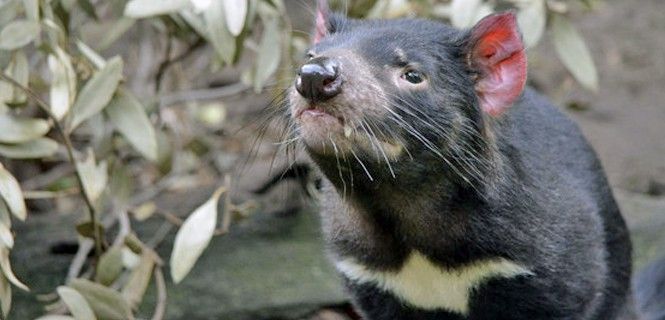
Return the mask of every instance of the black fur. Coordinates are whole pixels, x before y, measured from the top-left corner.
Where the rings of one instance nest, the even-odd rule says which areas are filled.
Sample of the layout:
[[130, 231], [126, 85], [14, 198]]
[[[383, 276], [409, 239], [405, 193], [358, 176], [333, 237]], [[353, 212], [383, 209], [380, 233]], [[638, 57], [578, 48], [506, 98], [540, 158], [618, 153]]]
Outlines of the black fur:
[[[474, 88], [476, 73], [465, 60], [468, 48], [468, 34], [438, 23], [424, 20], [352, 20], [335, 14], [329, 20], [330, 34], [312, 48], [320, 56], [332, 50], [349, 50], [359, 55], [370, 67], [375, 81], [392, 94], [389, 107], [404, 121], [366, 116], [379, 139], [403, 141], [409, 153], [387, 164], [373, 156], [371, 150], [357, 149], [358, 162], [312, 151], [309, 155], [324, 175], [322, 210], [323, 227], [333, 259], [351, 257], [374, 270], [399, 270], [411, 251], [417, 250], [442, 268], [459, 268], [487, 258], [504, 258], [529, 268], [534, 275], [486, 281], [471, 293], [468, 317], [444, 310], [423, 311], [372, 285], [345, 280], [357, 306], [368, 319], [633, 319], [629, 287], [631, 271], [631, 247], [627, 230], [596, 155], [575, 125], [539, 94], [527, 89], [513, 107], [497, 119], [489, 118], [480, 110]], [[427, 90], [398, 90], [391, 86], [388, 71], [413, 64], [426, 74], [429, 84]], [[407, 62], [395, 55], [396, 48], [405, 53]], [[349, 77], [353, 77], [353, 70], [341, 70]], [[348, 106], [362, 111], [363, 106]]]

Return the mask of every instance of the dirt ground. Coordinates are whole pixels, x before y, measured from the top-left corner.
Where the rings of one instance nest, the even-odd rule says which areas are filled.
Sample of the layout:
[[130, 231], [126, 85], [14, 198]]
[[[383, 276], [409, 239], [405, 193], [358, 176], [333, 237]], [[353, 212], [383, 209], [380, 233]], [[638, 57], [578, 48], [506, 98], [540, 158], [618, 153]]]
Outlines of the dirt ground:
[[530, 70], [530, 79], [573, 117], [580, 126], [601, 158], [613, 188], [658, 196], [665, 194], [665, 38], [665, 1], [659, 0], [631, 1], [608, 0], [600, 2], [595, 12], [576, 17], [575, 23], [587, 41], [599, 71], [600, 89], [596, 95], [580, 89], [570, 78], [558, 60], [550, 58], [554, 49], [546, 40], [532, 55]]

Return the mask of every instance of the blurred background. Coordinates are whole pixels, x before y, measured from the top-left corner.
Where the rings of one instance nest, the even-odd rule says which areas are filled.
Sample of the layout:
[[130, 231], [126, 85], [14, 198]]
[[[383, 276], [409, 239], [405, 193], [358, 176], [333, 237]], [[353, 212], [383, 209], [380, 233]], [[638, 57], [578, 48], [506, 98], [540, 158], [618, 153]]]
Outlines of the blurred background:
[[[327, 262], [319, 231], [316, 202], [316, 180], [297, 146], [287, 152], [281, 106], [287, 89], [308, 45], [315, 4], [309, 0], [121, 0], [0, 0], [0, 179], [0, 319], [355, 319], [337, 276]], [[600, 157], [634, 238], [634, 264], [637, 269], [665, 252], [665, 29], [665, 1], [574, 0], [564, 1], [538, 0], [330, 0], [333, 9], [358, 18], [427, 17], [467, 28], [491, 11], [516, 10], [529, 55], [529, 84], [545, 94], [578, 123]]]

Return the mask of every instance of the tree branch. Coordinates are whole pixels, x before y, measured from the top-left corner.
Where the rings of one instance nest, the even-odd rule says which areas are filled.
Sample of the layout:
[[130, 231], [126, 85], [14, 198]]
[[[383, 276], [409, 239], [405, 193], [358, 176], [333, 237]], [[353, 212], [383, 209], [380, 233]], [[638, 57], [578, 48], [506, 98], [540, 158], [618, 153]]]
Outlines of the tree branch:
[[97, 215], [96, 210], [92, 201], [86, 193], [84, 187], [83, 178], [74, 155], [74, 148], [69, 136], [53, 113], [51, 107], [29, 88], [24, 86], [12, 78], [0, 72], [0, 78], [26, 93], [31, 99], [35, 101], [38, 106], [52, 121], [56, 130], [63, 140], [70, 162], [74, 165], [76, 178], [79, 185], [81, 195], [85, 202], [89, 212], [89, 217], [94, 231], [95, 255], [98, 259], [102, 252], [101, 242], [101, 235], [97, 226]]

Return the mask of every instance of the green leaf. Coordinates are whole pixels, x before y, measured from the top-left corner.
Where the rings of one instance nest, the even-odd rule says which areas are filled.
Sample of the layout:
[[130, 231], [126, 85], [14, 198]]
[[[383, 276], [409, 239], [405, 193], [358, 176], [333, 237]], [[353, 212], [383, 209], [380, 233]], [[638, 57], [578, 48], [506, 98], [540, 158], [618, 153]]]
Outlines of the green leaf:
[[191, 10], [182, 10], [179, 14], [185, 21], [199, 36], [203, 37], [206, 41], [210, 42], [210, 38], [206, 29], [205, 21], [198, 15], [197, 15]]
[[473, 26], [474, 21], [478, 15], [480, 8], [482, 4], [482, 0], [453, 0], [451, 4], [451, 13], [452, 11], [451, 21], [452, 25], [458, 28], [468, 28]]
[[556, 51], [561, 60], [566, 67], [577, 80], [581, 84], [586, 88], [593, 91], [597, 91], [598, 87], [598, 77], [596, 68], [590, 53], [582, 37], [568, 20], [563, 16], [559, 14], [553, 14], [551, 20], [551, 26], [553, 34], [553, 39]]
[[40, 27], [38, 22], [26, 20], [16, 20], [4, 27], [0, 33], [0, 49], [9, 50], [17, 49], [26, 45], [34, 40], [38, 35], [40, 31]]
[[97, 166], [92, 149], [88, 149], [88, 155], [84, 162], [77, 162], [77, 170], [80, 172], [83, 184], [84, 191], [90, 200], [94, 202], [98, 199], [106, 187], [108, 180], [108, 167], [106, 162], [104, 160]]
[[37, 139], [17, 144], [0, 144], [0, 155], [10, 158], [17, 159], [37, 159], [51, 156], [56, 153], [58, 146], [57, 142], [48, 138], [39, 138]]
[[225, 190], [222, 186], [215, 191], [211, 198], [193, 212], [184, 222], [178, 231], [175, 238], [174, 247], [170, 259], [170, 269], [172, 278], [175, 283], [179, 283], [190, 271], [204, 250], [208, 245], [213, 235], [217, 220], [218, 210], [217, 210], [219, 198]]
[[0, 275], [0, 308], [2, 312], [4, 320], [6, 319], [11, 307], [12, 299], [12, 292], [10, 284], [1, 272]]
[[126, 300], [116, 291], [102, 285], [83, 279], [75, 279], [70, 282], [69, 286], [75, 289], [84, 296], [97, 317], [101, 320], [106, 320], [121, 319], [134, 320], [130, 307]]
[[213, 1], [208, 9], [204, 13], [204, 17], [208, 38], [212, 44], [221, 60], [228, 64], [232, 64], [236, 48], [235, 39], [226, 26], [226, 22], [223, 5], [223, 1]]
[[70, 127], [70, 131], [73, 130], [84, 121], [103, 110], [110, 101], [122, 77], [123, 62], [118, 56], [108, 61], [104, 67], [100, 70], [83, 86], [78, 97], [71, 110]]
[[5, 202], [1, 196], [0, 199], [0, 222], [9, 228], [11, 228], [12, 223], [11, 220], [11, 214]]
[[6, 114], [0, 114], [0, 134], [0, 143], [7, 143], [12, 144], [25, 142], [39, 138], [45, 135], [50, 130], [50, 126], [48, 122], [42, 119], [26, 118], [17, 118], [7, 112]]
[[96, 46], [97, 49], [102, 50], [106, 49], [114, 43], [131, 28], [135, 24], [136, 20], [132, 18], [122, 17], [113, 23], [104, 34], [103, 38], [100, 40]]
[[27, 216], [27, 212], [23, 195], [18, 181], [0, 163], [0, 195], [4, 200], [11, 213], [17, 218], [23, 221]]
[[125, 286], [122, 290], [123, 297], [134, 307], [138, 307], [142, 300], [150, 281], [155, 263], [153, 259], [148, 254], [144, 253], [141, 257], [139, 264], [133, 269]]
[[121, 273], [123, 268], [122, 255], [121, 248], [116, 246], [111, 248], [107, 251], [101, 256], [97, 265], [95, 276], [95, 281], [107, 286], [113, 283]]
[[56, 289], [58, 294], [67, 307], [68, 309], [76, 320], [96, 320], [93, 310], [83, 296], [79, 292], [72, 288], [65, 286], [60, 286]]
[[534, 47], [542, 37], [546, 26], [546, 14], [547, 12], [545, 4], [545, 0], [533, 0], [529, 1], [521, 1], [517, 3], [519, 10], [517, 17], [519, 26], [523, 36], [523, 40], [527, 48]]
[[130, 0], [125, 7], [124, 15], [129, 17], [138, 18], [142, 18], [159, 15], [174, 13], [180, 10], [188, 8], [190, 5], [190, 0], [163, 0], [159, 1], [151, 0]]
[[76, 45], [80, 52], [84, 56], [98, 69], [103, 68], [106, 63], [106, 60], [94, 50], [80, 40], [76, 40]]
[[[29, 67], [27, 59], [25, 52], [21, 51], [16, 51], [13, 56], [12, 62], [9, 68], [10, 73], [11, 77], [23, 86], [28, 88], [29, 76]], [[12, 99], [9, 101], [13, 104], [22, 104], [27, 101], [27, 97], [24, 91], [18, 88], [13, 88], [13, 92]]]
[[76, 74], [74, 70], [69, 56], [60, 47], [54, 47], [54, 54], [49, 55], [47, 59], [48, 64], [52, 77], [50, 92], [50, 105], [57, 120], [61, 120], [69, 111], [75, 100], [77, 87], [76, 82]]
[[29, 19], [33, 21], [38, 21], [39, 19], [39, 5], [38, 0], [22, 0], [25, 11], [25, 13], [28, 18]]
[[3, 246], [0, 246], [0, 267], [5, 277], [13, 284], [21, 289], [25, 291], [29, 291], [29, 288], [18, 279], [14, 274], [11, 268], [9, 257], [9, 249]]
[[64, 315], [44, 315], [46, 316], [42, 316], [34, 320], [78, 320], [70, 316]]
[[260, 92], [266, 80], [276, 71], [280, 61], [280, 55], [281, 51], [280, 44], [280, 38], [278, 20], [275, 16], [266, 21], [261, 41], [257, 59], [255, 78], [253, 78], [255, 92]]
[[13, 247], [14, 243], [14, 238], [8, 226], [3, 223], [0, 223], [0, 245], [4, 245], [6, 247], [11, 249]]
[[117, 129], [138, 152], [151, 161], [157, 161], [157, 142], [154, 128], [150, 122], [144, 108], [133, 94], [127, 90], [120, 89], [105, 110], [106, 114]]
[[98, 17], [95, 11], [94, 5], [88, 0], [77, 0], [77, 3], [80, 8], [91, 18], [96, 20], [99, 18]]
[[243, 27], [245, 23], [245, 19], [247, 15], [248, 4], [248, 0], [226, 0], [222, 2], [226, 20], [227, 27], [230, 33], [234, 36], [238, 36], [242, 31]]
[[[93, 225], [89, 220], [88, 222], [84, 222], [77, 225], [76, 227], [77, 233], [83, 237], [91, 239], [92, 239], [96, 238], [93, 232]], [[100, 235], [104, 235], [104, 231], [105, 232], [103, 227], [100, 223], [96, 223], [95, 225], [97, 230]]]

